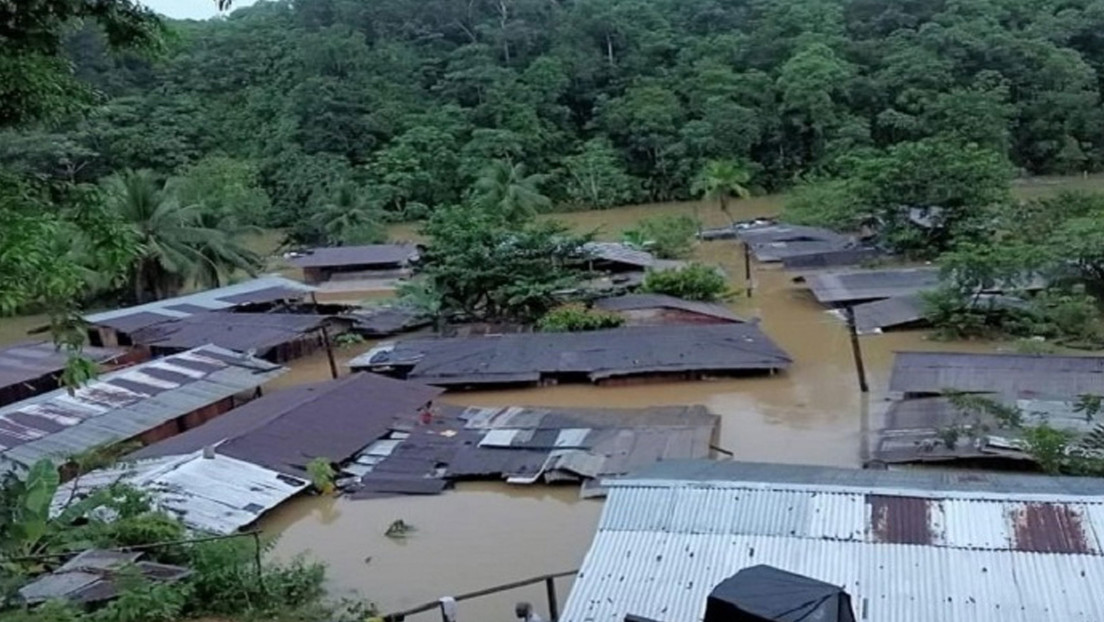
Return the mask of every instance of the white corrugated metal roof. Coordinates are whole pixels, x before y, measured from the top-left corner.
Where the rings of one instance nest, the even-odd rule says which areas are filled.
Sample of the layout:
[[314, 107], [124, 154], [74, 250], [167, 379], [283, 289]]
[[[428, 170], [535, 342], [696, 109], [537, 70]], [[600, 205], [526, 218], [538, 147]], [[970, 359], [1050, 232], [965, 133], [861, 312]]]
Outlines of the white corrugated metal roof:
[[286, 368], [214, 346], [206, 346], [104, 375], [70, 394], [64, 388], [0, 408], [0, 470], [26, 468], [43, 457], [61, 461], [98, 446], [132, 438], [171, 420], [244, 391], [255, 388], [285, 372]]
[[257, 520], [260, 516], [305, 488], [308, 483], [259, 466], [230, 457], [216, 454], [213, 458], [202, 458], [202, 451], [186, 455], [166, 457], [95, 471], [63, 485], [55, 495], [52, 512], [60, 512], [71, 498], [81, 499], [92, 491], [118, 482], [128, 484], [151, 494], [155, 505], [165, 512], [178, 516], [186, 525], [194, 529], [222, 534], [231, 533]]
[[985, 494], [976, 492], [924, 491], [874, 486], [802, 485], [791, 482], [630, 480], [610, 483], [610, 494], [596, 535], [560, 619], [566, 622], [619, 622], [629, 613], [665, 622], [693, 622], [702, 619], [707, 596], [716, 585], [745, 567], [766, 564], [841, 586], [851, 594], [857, 618], [879, 622], [940, 621], [944, 622], [1104, 620], [1104, 600], [1097, 595], [1104, 576], [1104, 497], [1091, 495]]
[[316, 291], [316, 288], [288, 278], [272, 274], [230, 285], [140, 305], [85, 315], [84, 319], [89, 323], [94, 324], [140, 313], [151, 313], [165, 316], [166, 320], [191, 316], [193, 312], [171, 308], [176, 306], [195, 307], [210, 310], [228, 309], [237, 305], [224, 299], [266, 290], [279, 288], [307, 293]]

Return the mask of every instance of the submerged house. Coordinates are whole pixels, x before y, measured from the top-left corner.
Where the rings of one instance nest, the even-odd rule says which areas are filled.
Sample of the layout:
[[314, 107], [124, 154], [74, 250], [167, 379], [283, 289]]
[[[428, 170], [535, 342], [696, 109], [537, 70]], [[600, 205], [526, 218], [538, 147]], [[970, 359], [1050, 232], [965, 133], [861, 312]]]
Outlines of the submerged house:
[[393, 281], [410, 276], [413, 264], [419, 260], [419, 250], [415, 244], [378, 244], [373, 245], [330, 247], [320, 247], [307, 250], [288, 259], [290, 264], [301, 269], [306, 283], [319, 284], [331, 281], [364, 280], [374, 280]]
[[[43, 341], [13, 345], [0, 348], [0, 407], [57, 389], [69, 355], [50, 342]], [[103, 369], [108, 370], [142, 360], [142, 353], [109, 348], [84, 347], [82, 355], [97, 363]]]
[[628, 326], [640, 326], [674, 324], [717, 324], [746, 322], [722, 304], [687, 300], [662, 294], [627, 294], [597, 299], [593, 304], [593, 308], [617, 313], [624, 317]]
[[855, 247], [857, 243], [852, 237], [825, 228], [779, 223], [773, 223], [739, 229], [735, 235], [747, 246], [752, 256], [761, 263], [780, 262], [788, 258], [846, 250]]
[[867, 441], [868, 462], [876, 464], [925, 463], [963, 461], [979, 465], [1030, 468], [1034, 460], [1022, 438], [1022, 429], [1007, 425], [990, 408], [979, 408], [948, 395], [955, 392], [977, 395], [992, 403], [1021, 413], [1027, 425], [1045, 422], [1050, 426], [1077, 435], [1088, 433], [1098, 424], [1078, 407], [1084, 396], [1104, 396], [1104, 357], [923, 352], [898, 352], [888, 388], [902, 397], [889, 404], [880, 424], [873, 426]]
[[654, 379], [699, 379], [704, 377], [773, 373], [788, 367], [793, 361], [755, 325], [735, 324], [646, 326], [573, 333], [526, 333], [479, 337], [401, 341], [382, 345], [349, 362], [353, 369], [379, 372], [448, 388], [500, 386], [536, 386], [572, 382], [611, 384]]
[[145, 447], [130, 455], [127, 459], [140, 460], [185, 455], [208, 448], [217, 454], [297, 477], [306, 477], [306, 463], [320, 457], [337, 464], [346, 462], [367, 445], [384, 436], [395, 426], [409, 428], [442, 391], [441, 389], [370, 374], [354, 374], [335, 380], [285, 389], [259, 398], [201, 427]]
[[137, 331], [163, 322], [175, 320], [213, 311], [265, 311], [280, 303], [301, 302], [316, 289], [302, 283], [279, 276], [270, 275], [235, 284], [135, 306], [85, 315], [84, 319], [89, 325], [88, 336], [92, 346], [129, 346], [134, 345], [131, 335]]
[[71, 393], [63, 389], [44, 394], [0, 408], [0, 471], [22, 471], [40, 459], [48, 458], [62, 465], [72, 456], [92, 449], [126, 442], [153, 443], [191, 429], [219, 416], [253, 397], [263, 384], [285, 372], [286, 368], [214, 346], [206, 346], [103, 375]]
[[370, 445], [344, 470], [360, 478], [353, 491], [353, 498], [373, 498], [396, 494], [431, 494], [440, 492], [451, 481], [482, 480], [501, 480], [520, 485], [543, 483], [581, 483], [583, 497], [605, 495], [601, 479], [620, 477], [660, 461], [709, 457], [720, 418], [701, 406], [678, 406], [632, 409], [513, 407], [469, 407], [435, 404], [430, 417], [411, 428], [396, 429], [393, 434]]
[[582, 247], [587, 256], [587, 267], [591, 272], [602, 275], [587, 284], [589, 290], [630, 290], [640, 286], [648, 270], [660, 270], [677, 269], [687, 265], [684, 261], [658, 259], [653, 254], [622, 243], [612, 242], [589, 242]]
[[330, 338], [348, 331], [353, 325], [353, 319], [312, 314], [288, 313], [251, 313], [209, 312], [163, 322], [140, 329], [130, 334], [133, 343], [146, 349], [154, 356], [170, 354], [209, 344], [240, 352], [247, 352], [272, 363], [283, 363], [304, 356], [324, 347], [323, 328]]
[[883, 622], [959, 622], [1104, 620], [1104, 602], [1097, 589], [1104, 579], [1104, 480], [952, 471], [888, 471], [707, 461], [667, 461], [607, 485], [609, 492], [596, 533], [559, 619], [563, 622], [621, 621], [629, 616], [663, 622], [702, 620], [709, 594], [719, 584], [742, 569], [765, 564], [837, 586], [850, 594], [856, 619]]
[[805, 275], [804, 280], [818, 301], [827, 305], [848, 305], [903, 296], [915, 295], [923, 291], [935, 289], [939, 285], [940, 277], [938, 268], [900, 268], [821, 272]]

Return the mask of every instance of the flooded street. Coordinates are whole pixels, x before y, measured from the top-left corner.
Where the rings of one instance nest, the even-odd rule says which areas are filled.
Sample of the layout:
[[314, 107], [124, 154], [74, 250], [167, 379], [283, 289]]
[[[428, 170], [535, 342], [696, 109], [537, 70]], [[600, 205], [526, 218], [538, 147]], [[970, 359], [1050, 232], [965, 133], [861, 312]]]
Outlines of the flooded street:
[[[927, 340], [923, 331], [861, 337], [872, 393], [860, 395], [846, 328], [778, 267], [757, 266], [753, 272], [754, 296], [745, 297], [743, 254], [735, 240], [699, 244], [696, 259], [722, 266], [739, 294], [730, 302], [734, 313], [760, 320], [766, 333], [795, 360], [788, 372], [770, 377], [612, 387], [571, 385], [547, 388], [446, 394], [444, 401], [456, 404], [498, 406], [506, 405], [636, 407], [701, 403], [722, 417], [718, 444], [742, 460], [857, 467], [861, 464], [863, 430], [874, 427], [886, 404], [884, 394], [894, 351], [907, 349], [988, 351], [997, 345], [982, 343], [942, 343]], [[463, 485], [442, 495], [362, 501], [313, 497], [298, 498], [261, 520], [265, 533], [280, 537], [273, 554], [284, 559], [302, 553], [328, 564], [335, 596], [357, 594], [377, 604], [384, 614], [452, 595], [535, 576], [578, 568], [588, 547], [602, 506], [601, 500], [579, 501], [577, 487], [525, 487], [483, 483]], [[698, 215], [708, 227], [725, 224], [727, 218], [713, 205], [678, 203], [556, 215], [580, 231], [613, 241], [642, 218], [670, 214]], [[530, 599], [543, 617], [548, 613], [542, 585], [460, 603], [460, 615], [465, 622], [513, 619], [513, 602]], [[272, 383], [267, 390], [330, 379], [330, 370], [324, 351], [291, 363], [292, 371]], [[739, 201], [732, 215], [739, 219], [774, 214], [781, 207], [778, 196]], [[24, 337], [26, 329], [44, 324], [40, 317], [6, 319], [0, 326], [0, 339], [10, 342]], [[383, 536], [389, 524], [398, 518], [417, 528], [409, 537], [397, 540]], [[336, 351], [339, 372], [348, 373], [344, 363], [374, 345], [367, 342]], [[416, 240], [415, 225], [393, 226], [392, 239]], [[339, 294], [325, 300], [365, 300], [386, 294]], [[557, 582], [561, 605], [569, 591], [570, 579]], [[438, 620], [440, 614], [431, 612], [411, 619]]]
[[[578, 567], [588, 547], [602, 502], [579, 500], [576, 487], [550, 488], [487, 483], [464, 486], [440, 496], [363, 501], [305, 498], [277, 511], [263, 523], [268, 532], [282, 535], [275, 552], [283, 557], [305, 552], [329, 563], [336, 590], [356, 590], [388, 613], [450, 595]], [[992, 350], [995, 345], [929, 342], [922, 331], [861, 337], [872, 393], [864, 397], [859, 391], [846, 328], [778, 267], [757, 266], [753, 273], [754, 296], [733, 298], [730, 308], [746, 317], [759, 318], [766, 333], [795, 359], [790, 371], [773, 377], [602, 387], [586, 385], [445, 394], [444, 400], [455, 404], [632, 407], [702, 403], [722, 418], [719, 445], [743, 460], [800, 463], [850, 467], [860, 466], [863, 431], [885, 410], [884, 392], [895, 349]], [[708, 226], [723, 225], [726, 219], [714, 206], [685, 203], [556, 215], [580, 231], [597, 231], [598, 238], [615, 239], [641, 218], [672, 213], [698, 215]], [[460, 603], [462, 620], [511, 620], [514, 601], [531, 599], [542, 615], [547, 613], [541, 585]], [[732, 240], [700, 244], [695, 258], [723, 266], [735, 289], [745, 288], [741, 247]], [[285, 384], [329, 378], [324, 355], [315, 355], [278, 382]], [[779, 203], [771, 197], [747, 200], [733, 212], [737, 219], [776, 213]], [[383, 536], [388, 525], [399, 518], [419, 528], [406, 540], [395, 541]], [[392, 231], [396, 239], [415, 239], [415, 229], [407, 224]], [[340, 353], [345, 360], [369, 347], [364, 345]], [[558, 583], [561, 604], [570, 581]], [[416, 619], [440, 619], [433, 611]]]

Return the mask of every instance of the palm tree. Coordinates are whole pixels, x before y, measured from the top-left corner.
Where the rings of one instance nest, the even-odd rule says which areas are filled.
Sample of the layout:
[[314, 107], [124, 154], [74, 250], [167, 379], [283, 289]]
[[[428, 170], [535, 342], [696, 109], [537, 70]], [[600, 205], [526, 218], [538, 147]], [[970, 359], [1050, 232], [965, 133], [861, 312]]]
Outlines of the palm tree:
[[340, 185], [331, 196], [321, 204], [311, 218], [312, 229], [319, 235], [321, 243], [329, 245], [380, 243], [386, 239], [386, 232], [381, 228], [378, 211], [371, 204], [361, 188], [349, 183]]
[[133, 171], [129, 170], [114, 175], [105, 182], [108, 205], [131, 229], [139, 246], [129, 280], [138, 303], [173, 295], [191, 279], [196, 279], [205, 285], [218, 284], [221, 276], [235, 269], [242, 269], [253, 274], [259, 265], [259, 258], [243, 248], [234, 237], [234, 230], [220, 229], [221, 223], [204, 214], [201, 205], [182, 205], [169, 189], [157, 179], [151, 170]]
[[728, 208], [729, 199], [744, 199], [749, 198], [751, 194], [746, 185], [750, 180], [750, 173], [738, 163], [730, 160], [714, 160], [707, 163], [695, 179], [691, 189], [692, 193], [701, 195], [704, 200], [718, 200], [721, 211], [734, 222]]
[[551, 200], [540, 191], [540, 186], [545, 180], [547, 176], [538, 174], [527, 175], [524, 164], [512, 164], [507, 161], [499, 160], [493, 162], [485, 168], [479, 179], [474, 184], [472, 198], [478, 206], [496, 212], [509, 221], [518, 221], [527, 219], [539, 212], [551, 208]]

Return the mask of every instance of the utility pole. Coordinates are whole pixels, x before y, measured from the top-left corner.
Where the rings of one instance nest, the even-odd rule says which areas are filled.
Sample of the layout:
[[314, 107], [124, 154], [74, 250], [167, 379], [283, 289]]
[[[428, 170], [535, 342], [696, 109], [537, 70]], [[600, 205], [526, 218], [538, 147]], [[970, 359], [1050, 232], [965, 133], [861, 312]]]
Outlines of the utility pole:
[[844, 308], [856, 369], [861, 393], [868, 393], [869, 389], [866, 377], [864, 361], [855, 322], [853, 307], [849, 305]]
[[753, 292], [751, 260], [750, 247], [748, 242], [744, 241], [742, 244], [743, 248], [745, 272], [746, 296], [751, 297]]

